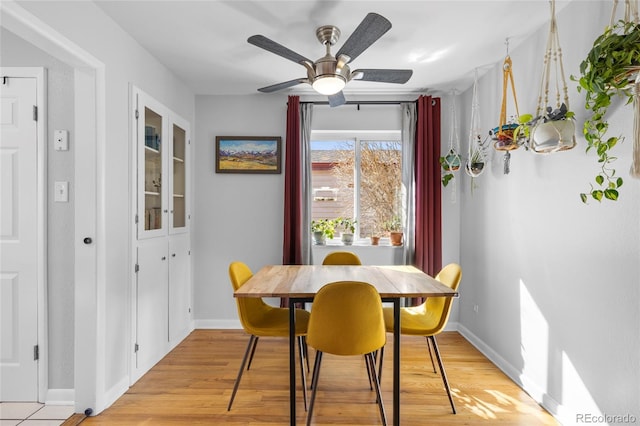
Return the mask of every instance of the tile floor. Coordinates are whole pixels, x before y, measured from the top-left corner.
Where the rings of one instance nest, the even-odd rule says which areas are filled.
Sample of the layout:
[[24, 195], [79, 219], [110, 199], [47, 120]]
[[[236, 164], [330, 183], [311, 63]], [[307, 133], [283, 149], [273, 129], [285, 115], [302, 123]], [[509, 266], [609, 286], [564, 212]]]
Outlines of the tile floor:
[[74, 406], [50, 405], [30, 402], [26, 403], [6, 402], [0, 402], [0, 426], [13, 426], [17, 425], [26, 426], [59, 426], [74, 413]]

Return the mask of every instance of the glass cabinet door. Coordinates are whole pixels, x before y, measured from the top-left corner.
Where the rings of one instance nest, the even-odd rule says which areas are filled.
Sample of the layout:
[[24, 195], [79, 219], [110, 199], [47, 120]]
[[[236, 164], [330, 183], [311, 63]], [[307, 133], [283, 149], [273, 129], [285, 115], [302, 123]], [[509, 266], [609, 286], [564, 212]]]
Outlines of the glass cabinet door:
[[134, 90], [134, 103], [136, 125], [135, 130], [137, 142], [137, 172], [136, 219], [138, 239], [151, 238], [188, 232], [190, 209], [190, 181], [189, 177], [190, 157], [190, 127], [188, 122], [170, 111], [160, 103], [141, 91]]
[[180, 229], [185, 229], [186, 225], [187, 213], [186, 207], [187, 203], [186, 167], [187, 157], [187, 135], [186, 130], [174, 123], [172, 125], [172, 134], [173, 140], [171, 165], [172, 169], [171, 214], [171, 227], [172, 231], [176, 231]]
[[163, 143], [163, 117], [145, 105], [144, 110], [144, 216], [143, 221], [145, 231], [158, 230], [163, 228], [163, 207], [162, 186], [166, 176], [163, 176], [163, 163], [162, 159]]

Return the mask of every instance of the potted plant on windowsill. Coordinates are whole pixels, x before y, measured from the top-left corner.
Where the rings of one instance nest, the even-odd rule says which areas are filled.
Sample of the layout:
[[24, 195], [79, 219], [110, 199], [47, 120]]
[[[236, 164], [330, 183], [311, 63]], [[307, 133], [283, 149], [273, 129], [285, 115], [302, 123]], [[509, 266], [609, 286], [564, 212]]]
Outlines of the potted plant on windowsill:
[[621, 136], [606, 136], [608, 125], [606, 114], [613, 98], [618, 96], [627, 99], [627, 104], [633, 101], [632, 81], [637, 78], [640, 68], [640, 24], [621, 20], [611, 26], [607, 26], [603, 34], [597, 37], [588, 55], [581, 63], [579, 77], [571, 76], [571, 80], [579, 82], [578, 90], [586, 93], [585, 107], [589, 113], [582, 128], [587, 144], [586, 152], [595, 151], [600, 165], [600, 170], [595, 179], [596, 187], [592, 184], [589, 192], [579, 194], [585, 204], [590, 197], [600, 202], [603, 198], [614, 201], [618, 199], [619, 191], [624, 179], [616, 175], [616, 171], [611, 165], [616, 159], [610, 152], [625, 137]]
[[343, 229], [341, 236], [341, 240], [344, 245], [351, 245], [353, 244], [355, 228], [355, 223], [358, 221], [351, 218], [345, 218], [339, 217], [341, 218], [336, 219], [335, 224]]
[[311, 220], [311, 230], [313, 234], [314, 244], [319, 245], [326, 245], [326, 238], [333, 239], [335, 231], [335, 221], [330, 219], [320, 219], [316, 220]]
[[390, 242], [392, 246], [401, 246], [403, 242], [402, 241], [403, 239], [402, 224], [399, 216], [396, 215], [391, 219], [386, 222], [384, 226], [384, 229], [389, 232]]

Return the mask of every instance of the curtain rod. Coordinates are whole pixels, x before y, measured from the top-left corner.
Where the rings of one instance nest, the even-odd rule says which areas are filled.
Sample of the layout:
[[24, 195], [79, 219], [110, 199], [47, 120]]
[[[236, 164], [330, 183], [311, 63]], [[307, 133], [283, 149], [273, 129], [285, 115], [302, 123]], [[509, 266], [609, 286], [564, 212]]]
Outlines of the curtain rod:
[[[408, 103], [415, 102], [415, 101], [347, 101], [343, 104], [352, 105], [395, 105], [404, 103]], [[328, 105], [329, 105], [329, 101], [301, 101], [300, 104]]]

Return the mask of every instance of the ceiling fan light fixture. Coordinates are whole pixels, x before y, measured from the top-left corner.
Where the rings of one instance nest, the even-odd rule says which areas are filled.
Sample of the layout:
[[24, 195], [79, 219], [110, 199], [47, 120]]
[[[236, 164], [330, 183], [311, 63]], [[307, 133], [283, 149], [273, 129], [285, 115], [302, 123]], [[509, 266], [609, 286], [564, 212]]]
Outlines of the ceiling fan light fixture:
[[339, 92], [345, 87], [346, 81], [341, 75], [322, 75], [315, 78], [312, 84], [313, 89], [319, 93], [325, 95], [331, 95], [335, 94]]

